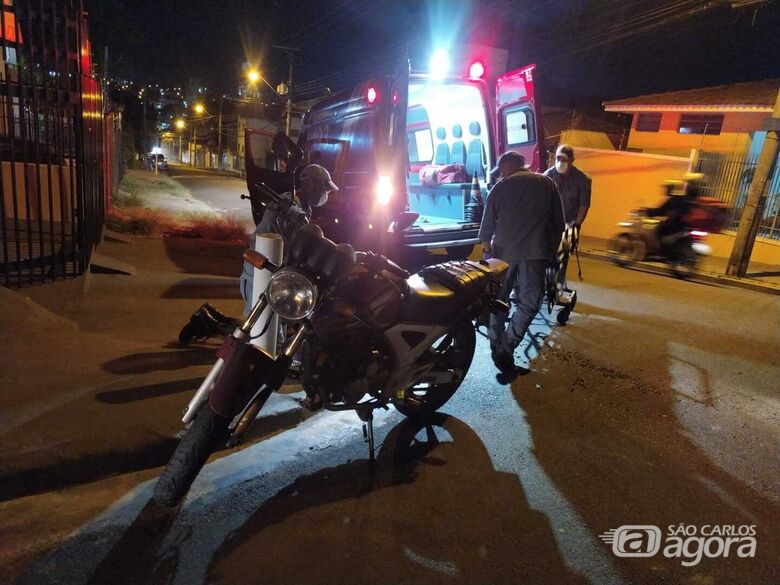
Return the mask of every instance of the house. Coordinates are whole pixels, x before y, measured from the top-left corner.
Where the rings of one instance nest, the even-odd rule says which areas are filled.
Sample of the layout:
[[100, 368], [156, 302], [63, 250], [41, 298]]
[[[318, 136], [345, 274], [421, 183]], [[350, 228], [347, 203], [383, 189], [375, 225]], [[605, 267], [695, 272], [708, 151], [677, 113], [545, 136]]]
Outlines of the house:
[[765, 121], [771, 116], [780, 86], [780, 78], [648, 95], [604, 102], [604, 109], [608, 112], [629, 114], [633, 116], [627, 149], [632, 151], [671, 155], [687, 156], [693, 148], [724, 153], [745, 153], [754, 151], [765, 135], [763, 129]]

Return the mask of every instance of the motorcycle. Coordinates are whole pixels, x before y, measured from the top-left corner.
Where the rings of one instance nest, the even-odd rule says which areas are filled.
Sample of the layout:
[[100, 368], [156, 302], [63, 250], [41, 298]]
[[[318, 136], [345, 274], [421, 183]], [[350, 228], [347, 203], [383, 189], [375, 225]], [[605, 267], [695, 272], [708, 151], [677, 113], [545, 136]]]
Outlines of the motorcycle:
[[677, 278], [685, 278], [697, 268], [701, 257], [711, 254], [711, 247], [705, 242], [709, 232], [699, 229], [688, 228], [666, 238], [663, 242], [659, 237], [659, 226], [663, 220], [655, 217], [650, 217], [644, 208], [630, 212], [628, 219], [617, 224], [619, 231], [609, 242], [609, 251], [615, 263], [624, 267], [643, 261], [659, 261], [669, 265]]
[[[430, 266], [412, 275], [384, 256], [355, 250], [349, 244], [336, 244], [324, 237], [321, 228], [303, 219], [286, 252], [284, 263], [277, 266], [255, 250], [246, 250], [243, 257], [256, 268], [272, 272], [268, 285], [246, 318], [218, 349], [216, 362], [184, 410], [185, 433], [155, 487], [154, 501], [169, 508], [180, 502], [212, 452], [222, 444], [235, 447], [270, 395], [289, 377], [294, 355], [301, 362], [295, 373], [309, 396], [317, 395], [326, 410], [354, 410], [362, 422], [371, 465], [374, 461], [373, 411], [391, 405], [407, 417], [423, 418], [437, 411], [454, 395], [468, 372], [475, 350], [475, 321], [485, 322], [491, 311], [508, 311], [509, 307], [498, 298], [508, 264], [500, 260], [456, 261]], [[287, 334], [277, 356], [252, 344], [251, 330], [267, 312], [269, 321], [273, 311], [286, 326]], [[274, 140], [274, 152], [294, 170], [304, 155], [282, 132]], [[262, 183], [253, 187], [263, 195], [264, 204], [278, 213], [289, 213], [293, 203]]]

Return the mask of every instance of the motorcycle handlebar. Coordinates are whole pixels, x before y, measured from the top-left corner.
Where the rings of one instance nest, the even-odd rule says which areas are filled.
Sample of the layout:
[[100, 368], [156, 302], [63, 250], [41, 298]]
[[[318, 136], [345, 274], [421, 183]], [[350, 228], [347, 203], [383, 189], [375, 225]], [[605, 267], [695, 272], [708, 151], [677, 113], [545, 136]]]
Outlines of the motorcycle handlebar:
[[377, 274], [385, 271], [391, 275], [404, 280], [408, 279], [411, 274], [384, 256], [368, 252], [356, 252], [356, 257], [357, 261], [364, 265], [371, 271]]

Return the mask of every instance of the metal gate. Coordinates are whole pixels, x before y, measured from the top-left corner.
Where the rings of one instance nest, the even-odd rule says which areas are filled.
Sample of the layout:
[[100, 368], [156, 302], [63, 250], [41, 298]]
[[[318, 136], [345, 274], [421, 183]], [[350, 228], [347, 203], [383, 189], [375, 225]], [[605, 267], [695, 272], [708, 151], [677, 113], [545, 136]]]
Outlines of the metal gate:
[[[742, 213], [758, 162], [758, 155], [748, 155], [744, 153], [735, 153], [727, 154], [712, 152], [701, 152], [698, 160], [696, 170], [706, 175], [704, 194], [720, 199], [730, 205], [733, 210], [732, 218], [726, 229], [737, 231]], [[758, 231], [759, 236], [780, 240], [780, 164], [777, 164], [766, 191], [767, 197]]]
[[110, 115], [104, 114], [103, 90], [93, 68], [86, 15], [80, 0], [3, 0], [0, 10], [0, 200], [0, 284], [20, 286], [81, 274], [88, 266], [91, 253], [101, 238], [107, 198], [106, 172], [112, 166], [108, 156], [107, 124], [113, 128]]

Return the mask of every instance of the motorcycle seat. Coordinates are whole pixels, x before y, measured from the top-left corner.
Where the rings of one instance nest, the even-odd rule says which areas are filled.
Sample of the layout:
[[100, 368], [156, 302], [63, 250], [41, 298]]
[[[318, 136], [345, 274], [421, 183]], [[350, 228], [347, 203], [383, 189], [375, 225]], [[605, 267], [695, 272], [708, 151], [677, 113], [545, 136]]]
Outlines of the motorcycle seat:
[[419, 274], [414, 274], [407, 280], [408, 288], [408, 293], [401, 306], [401, 320], [405, 322], [427, 324], [436, 324], [440, 323], [446, 325], [458, 307], [455, 293], [450, 289], [436, 282], [423, 280]]

